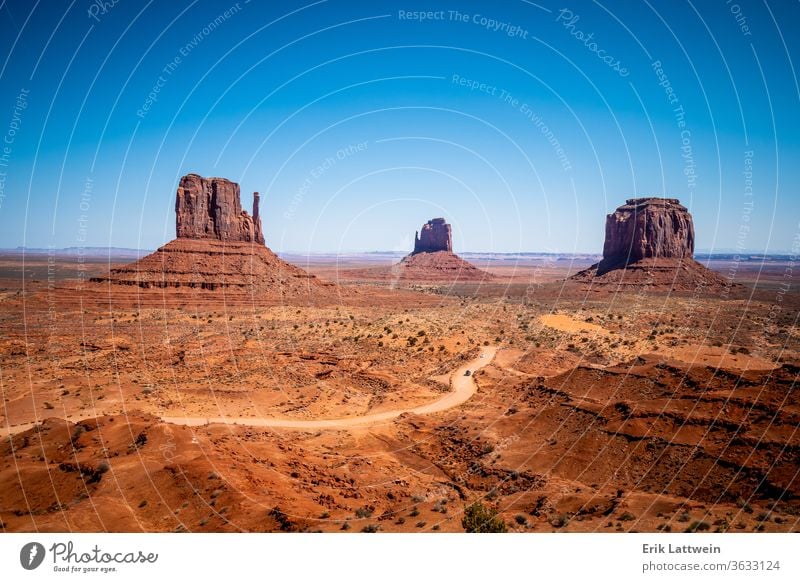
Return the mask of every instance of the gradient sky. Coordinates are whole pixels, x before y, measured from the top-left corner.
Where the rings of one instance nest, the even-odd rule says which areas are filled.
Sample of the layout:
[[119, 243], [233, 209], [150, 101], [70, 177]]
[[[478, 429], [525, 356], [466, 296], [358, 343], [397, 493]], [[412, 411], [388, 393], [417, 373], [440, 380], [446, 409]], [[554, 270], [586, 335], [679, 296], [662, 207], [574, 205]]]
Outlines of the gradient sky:
[[[155, 248], [174, 237], [174, 196], [181, 174], [227, 177], [241, 184], [245, 208], [256, 190], [262, 193], [262, 214], [268, 246], [278, 251], [329, 252], [411, 249], [414, 231], [429, 218], [444, 215], [453, 225], [456, 251], [601, 252], [605, 214], [633, 196], [662, 195], [679, 198], [694, 214], [698, 250], [786, 251], [800, 232], [800, 92], [794, 63], [799, 54], [800, 3], [787, 1], [501, 2], [365, 2], [334, 0], [311, 2], [133, 2], [45, 2], [0, 0], [0, 129], [6, 150], [0, 149], [0, 247], [101, 246]], [[441, 11], [425, 22], [408, 15], [419, 10]]]

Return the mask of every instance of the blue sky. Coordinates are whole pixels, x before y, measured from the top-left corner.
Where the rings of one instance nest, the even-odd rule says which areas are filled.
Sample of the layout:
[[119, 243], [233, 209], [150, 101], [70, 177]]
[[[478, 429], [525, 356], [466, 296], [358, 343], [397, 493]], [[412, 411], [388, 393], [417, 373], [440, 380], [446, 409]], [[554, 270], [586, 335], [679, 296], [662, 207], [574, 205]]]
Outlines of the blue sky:
[[154, 248], [174, 237], [174, 195], [180, 176], [188, 172], [225, 177], [241, 183], [245, 208], [256, 190], [262, 193], [262, 213], [268, 246], [278, 251], [409, 250], [415, 229], [431, 217], [444, 216], [453, 224], [456, 251], [601, 252], [605, 215], [630, 197], [659, 194], [678, 198], [693, 211], [699, 249], [789, 250], [800, 229], [800, 94], [796, 77], [798, 2], [524, 2], [362, 2], [335, 0], [312, 2], [106, 2], [0, 1], [0, 128], [6, 149], [0, 149], [0, 247], [111, 246]]

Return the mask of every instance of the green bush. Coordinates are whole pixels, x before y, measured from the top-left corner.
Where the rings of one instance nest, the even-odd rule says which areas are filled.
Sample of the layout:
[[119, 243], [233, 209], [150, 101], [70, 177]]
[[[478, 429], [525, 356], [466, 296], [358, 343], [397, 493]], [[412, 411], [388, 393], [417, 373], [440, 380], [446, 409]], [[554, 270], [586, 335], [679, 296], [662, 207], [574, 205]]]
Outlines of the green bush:
[[498, 517], [496, 509], [484, 507], [478, 500], [465, 508], [464, 515], [462, 519], [462, 526], [467, 533], [505, 533], [507, 530], [506, 525], [502, 518]]

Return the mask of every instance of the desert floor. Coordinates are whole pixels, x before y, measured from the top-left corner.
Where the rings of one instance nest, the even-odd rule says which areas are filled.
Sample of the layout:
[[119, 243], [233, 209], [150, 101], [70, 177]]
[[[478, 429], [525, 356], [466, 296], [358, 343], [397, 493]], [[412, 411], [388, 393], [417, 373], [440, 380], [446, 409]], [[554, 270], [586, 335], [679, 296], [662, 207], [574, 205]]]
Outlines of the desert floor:
[[735, 273], [737, 283], [721, 293], [672, 293], [667, 289], [600, 289], [564, 283], [565, 277], [591, 264], [591, 258], [466, 257], [495, 276], [489, 281], [452, 284], [370, 280], [364, 272], [391, 264], [391, 256], [289, 257], [323, 280], [339, 283], [342, 292], [313, 303], [296, 297], [269, 298], [198, 290], [118, 288], [88, 283], [89, 276], [106, 272], [108, 258], [6, 254], [0, 257], [0, 449], [0, 520], [4, 531], [460, 531], [464, 506], [476, 500], [497, 509], [512, 531], [800, 531], [800, 400], [796, 386], [800, 369], [799, 294], [786, 280], [792, 265], [780, 262], [711, 263], [721, 275]]

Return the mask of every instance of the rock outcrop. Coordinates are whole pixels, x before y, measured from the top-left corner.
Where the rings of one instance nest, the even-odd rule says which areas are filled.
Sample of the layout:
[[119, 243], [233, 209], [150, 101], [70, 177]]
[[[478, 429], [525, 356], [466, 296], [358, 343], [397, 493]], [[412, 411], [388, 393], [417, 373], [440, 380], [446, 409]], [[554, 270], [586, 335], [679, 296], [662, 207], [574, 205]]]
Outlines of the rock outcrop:
[[231, 242], [254, 242], [262, 245], [265, 243], [259, 213], [259, 194], [254, 192], [253, 212], [252, 216], [242, 209], [240, 198], [240, 188], [238, 184], [223, 178], [204, 178], [196, 174], [188, 174], [181, 179], [176, 198], [176, 236], [180, 239], [208, 239]]
[[260, 300], [288, 300], [311, 295], [333, 295], [333, 285], [321, 282], [301, 269], [282, 260], [265, 246], [259, 211], [259, 194], [255, 192], [252, 216], [241, 209], [239, 185], [224, 178], [204, 178], [195, 174], [189, 174], [181, 179], [176, 198], [176, 239], [134, 263], [111, 269], [107, 276], [92, 278], [91, 282], [151, 289], [173, 289], [184, 288], [211, 291], [225, 290], [229, 293], [243, 293]]
[[629, 263], [648, 258], [692, 258], [694, 250], [694, 230], [692, 218], [688, 211], [677, 199], [663, 198], [638, 198], [627, 200], [625, 205], [619, 207], [614, 213], [607, 215], [603, 258], [610, 263]]
[[447, 223], [444, 218], [434, 218], [423, 225], [422, 229], [415, 234], [415, 244], [412, 254], [440, 252], [441, 250], [452, 254], [452, 234], [451, 225]]
[[422, 229], [415, 234], [414, 250], [397, 263], [388, 266], [348, 270], [342, 275], [355, 280], [373, 280], [388, 281], [393, 283], [410, 282], [451, 283], [460, 282], [489, 281], [494, 279], [493, 275], [476, 267], [452, 252], [452, 227], [443, 218], [434, 218], [423, 225]]
[[391, 278], [401, 280], [450, 282], [463, 281], [480, 281], [493, 279], [492, 275], [479, 269], [452, 252], [452, 232], [451, 225], [446, 222], [444, 218], [435, 218], [428, 221], [415, 236], [414, 250], [391, 269]]
[[693, 259], [695, 233], [692, 218], [688, 211], [677, 199], [649, 197], [631, 199], [606, 217], [605, 240], [603, 250], [603, 259], [598, 263], [572, 276], [571, 280], [589, 284], [599, 288], [612, 286], [616, 288], [649, 286], [655, 289], [670, 290], [720, 290], [728, 283], [720, 276]]

